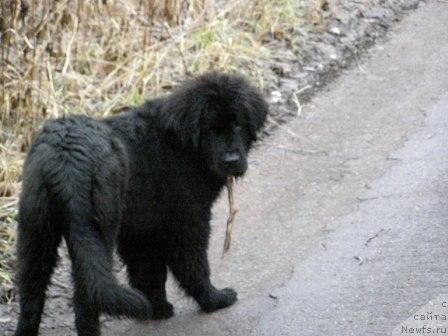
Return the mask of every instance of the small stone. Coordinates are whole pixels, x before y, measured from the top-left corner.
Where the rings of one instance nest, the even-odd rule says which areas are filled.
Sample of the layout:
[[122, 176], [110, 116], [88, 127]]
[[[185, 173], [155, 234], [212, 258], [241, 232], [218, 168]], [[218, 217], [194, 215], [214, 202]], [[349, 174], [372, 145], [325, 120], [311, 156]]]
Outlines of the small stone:
[[334, 35], [338, 35], [337, 36], [341, 35], [341, 32], [340, 28], [336, 27], [331, 27], [329, 30], [330, 33]]
[[270, 100], [272, 104], [275, 104], [281, 102], [282, 98], [282, 95], [280, 91], [272, 91], [271, 94], [271, 98]]

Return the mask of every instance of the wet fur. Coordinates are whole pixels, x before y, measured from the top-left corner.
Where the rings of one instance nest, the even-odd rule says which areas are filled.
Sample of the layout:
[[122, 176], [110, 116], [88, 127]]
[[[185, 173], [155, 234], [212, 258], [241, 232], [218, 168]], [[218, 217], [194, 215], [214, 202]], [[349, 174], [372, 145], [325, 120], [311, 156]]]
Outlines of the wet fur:
[[[167, 96], [149, 101], [142, 106], [118, 116], [98, 121], [84, 116], [74, 116], [47, 122], [35, 138], [24, 165], [23, 186], [19, 207], [18, 244], [18, 280], [21, 313], [15, 336], [28, 336], [37, 335], [45, 297], [45, 291], [57, 260], [57, 249], [62, 239], [66, 240], [73, 266], [75, 323], [79, 336], [96, 336], [100, 334], [98, 315], [104, 313], [115, 316], [143, 319], [150, 318], [158, 319], [172, 317], [173, 307], [166, 299], [165, 284], [168, 267], [186, 293], [194, 298], [204, 311], [210, 312], [233, 304], [237, 298], [236, 292], [229, 288], [218, 290], [211, 284], [207, 253], [210, 230], [211, 206], [224, 186], [227, 175], [243, 176], [247, 167], [247, 154], [267, 116], [267, 105], [259, 92], [241, 77], [214, 73], [209, 73], [186, 83]], [[131, 289], [118, 284], [112, 273], [112, 253], [115, 247], [127, 267]], [[226, 153], [235, 153], [239, 161], [222, 163]]]

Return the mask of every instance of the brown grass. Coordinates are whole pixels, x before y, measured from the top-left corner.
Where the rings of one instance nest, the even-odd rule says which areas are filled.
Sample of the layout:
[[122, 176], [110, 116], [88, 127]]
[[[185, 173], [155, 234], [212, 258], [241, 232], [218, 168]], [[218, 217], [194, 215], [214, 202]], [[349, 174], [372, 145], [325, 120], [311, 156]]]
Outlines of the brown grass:
[[20, 174], [24, 156], [34, 133], [45, 119], [58, 117], [72, 113], [81, 113], [96, 116], [105, 116], [116, 113], [125, 106], [141, 103], [144, 98], [162, 94], [185, 77], [212, 69], [238, 72], [250, 76], [260, 87], [264, 87], [271, 71], [269, 64], [280, 44], [297, 54], [300, 50], [296, 40], [299, 36], [297, 27], [315, 29], [322, 21], [320, 10], [325, 2], [314, 0], [166, 0], [162, 1], [150, 0], [76, 0], [2, 0], [0, 6], [0, 239], [0, 272], [0, 285], [7, 289], [11, 285], [10, 272], [12, 265], [10, 259], [17, 196], [20, 188]]

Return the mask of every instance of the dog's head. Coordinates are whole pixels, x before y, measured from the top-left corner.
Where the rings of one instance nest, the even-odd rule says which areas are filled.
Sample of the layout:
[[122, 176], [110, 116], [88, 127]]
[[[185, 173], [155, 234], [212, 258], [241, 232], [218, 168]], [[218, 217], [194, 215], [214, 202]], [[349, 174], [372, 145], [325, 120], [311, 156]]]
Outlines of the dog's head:
[[230, 75], [213, 72], [201, 76], [184, 84], [174, 91], [166, 100], [162, 111], [165, 116], [168, 127], [173, 129], [185, 146], [191, 146], [198, 150], [205, 159], [212, 172], [217, 176], [224, 177], [229, 175], [240, 176], [244, 174], [247, 169], [247, 155], [252, 143], [257, 139], [257, 133], [264, 124], [268, 111], [268, 106], [259, 91], [240, 76]]

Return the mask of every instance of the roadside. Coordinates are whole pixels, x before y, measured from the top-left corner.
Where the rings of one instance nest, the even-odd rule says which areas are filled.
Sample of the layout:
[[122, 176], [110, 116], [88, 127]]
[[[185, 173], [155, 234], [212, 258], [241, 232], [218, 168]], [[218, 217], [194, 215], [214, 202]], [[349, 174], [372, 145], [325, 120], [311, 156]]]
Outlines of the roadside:
[[[406, 45], [394, 46], [395, 54], [382, 60], [378, 66], [361, 64], [362, 60], [356, 57], [357, 66], [349, 79], [344, 78], [331, 85], [332, 90], [337, 87], [337, 92], [325, 102], [326, 93], [316, 96], [310, 105], [304, 107], [299, 116], [265, 141], [252, 158], [250, 174], [238, 187], [241, 198], [237, 201], [240, 208], [234, 235], [235, 239], [230, 255], [221, 262], [220, 255], [227, 206], [221, 202], [216, 207], [211, 252], [212, 266], [217, 283], [223, 285], [234, 284], [240, 295], [240, 305], [215, 315], [197, 314], [191, 303], [183, 298], [171, 283], [170, 294], [175, 300], [177, 317], [167, 322], [150, 323], [146, 326], [137, 326], [132, 322], [106, 322], [109, 332], [131, 328], [128, 333], [174, 334], [177, 330], [178, 334], [208, 335], [218, 329], [227, 334], [251, 330], [263, 312], [275, 305], [276, 299], [269, 297], [269, 291], [292, 276], [297, 258], [303, 260], [313, 254], [313, 248], [324, 248], [329, 234], [335, 229], [332, 219], [349, 213], [358, 206], [357, 193], [364, 188], [365, 183], [382, 175], [388, 167], [395, 164], [395, 160], [386, 160], [390, 152], [402, 144], [406, 136], [419, 128], [424, 116], [414, 106], [426, 106], [428, 93], [422, 93], [422, 97], [406, 97], [414, 85], [410, 76], [415, 75], [423, 83], [425, 75], [412, 68], [414, 64], [399, 64], [391, 68], [389, 62], [396, 58], [400, 60], [400, 51]], [[290, 70], [283, 73], [270, 89], [281, 94], [272, 95], [274, 119], [282, 122], [286, 115], [297, 115], [298, 110], [293, 93], [310, 85], [316, 87], [333, 77], [336, 69], [349, 63], [348, 59], [362, 50], [378, 36], [382, 36], [406, 6], [399, 1], [381, 1], [380, 14], [358, 15], [347, 21], [347, 26], [357, 30], [360, 26], [350, 22], [357, 17], [371, 33], [356, 37], [345, 32], [343, 26], [316, 35], [316, 41], [309, 41], [309, 50], [305, 49], [303, 63], [292, 61]], [[69, 283], [68, 264], [65, 259], [59, 268], [52, 287], [43, 326], [47, 335], [71, 334], [73, 318], [70, 305], [71, 289]], [[11, 331], [16, 305], [0, 307], [0, 332], [4, 328]], [[344, 45], [339, 63], [328, 48], [332, 43]], [[377, 86], [386, 84], [397, 89], [382, 92]], [[364, 109], [368, 97], [377, 106]], [[409, 73], [402, 74], [401, 66], [410, 66]], [[416, 25], [415, 14], [405, 22]], [[307, 97], [312, 90], [304, 90], [301, 98]], [[376, 55], [382, 51], [376, 47], [372, 52]], [[355, 90], [364, 89], [361, 97]], [[428, 75], [426, 79], [429, 84], [433, 79]], [[418, 13], [432, 9], [423, 8]]]
[[277, 121], [287, 120], [291, 116], [295, 117], [301, 110], [301, 104], [307, 101], [329, 83], [340, 71], [354, 64], [359, 66], [360, 58], [364, 51], [374, 44], [377, 40], [385, 36], [389, 28], [399, 21], [408, 11], [425, 5], [426, 1], [412, 0], [378, 0], [365, 2], [324, 1], [320, 3], [329, 3], [332, 10], [325, 22], [325, 28], [312, 31], [304, 31], [296, 43], [301, 46], [299, 59], [292, 53], [288, 44], [278, 44], [278, 55], [271, 60], [270, 68], [275, 72], [268, 79], [271, 96], [272, 108], [271, 112]]

